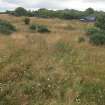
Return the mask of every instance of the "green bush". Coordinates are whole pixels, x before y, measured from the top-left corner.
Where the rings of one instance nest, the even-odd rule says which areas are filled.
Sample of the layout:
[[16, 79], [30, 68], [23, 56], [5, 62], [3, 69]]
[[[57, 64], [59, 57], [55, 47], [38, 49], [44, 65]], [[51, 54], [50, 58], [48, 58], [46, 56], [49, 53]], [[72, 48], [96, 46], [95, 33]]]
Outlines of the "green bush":
[[85, 41], [85, 38], [83, 37], [79, 37], [78, 40], [79, 44], [80, 43]]
[[25, 18], [24, 21], [24, 23], [28, 25], [29, 23], [30, 25], [30, 18]]
[[91, 28], [90, 27], [87, 31], [87, 35], [89, 35], [89, 39], [90, 43], [94, 44], [95, 45], [104, 45], [105, 43], [105, 31], [95, 27]]
[[11, 33], [16, 31], [16, 28], [10, 23], [8, 21], [0, 20], [0, 33], [7, 34], [11, 34]]
[[87, 36], [88, 35], [92, 35], [96, 33], [99, 33], [100, 31], [101, 30], [95, 27], [91, 28], [88, 28], [86, 31]]
[[36, 24], [32, 24], [30, 27], [31, 31], [32, 30], [38, 31], [37, 30], [39, 26]]
[[35, 24], [32, 24], [30, 27], [31, 30], [34, 30], [41, 33], [50, 32], [50, 31], [47, 27], [47, 26]]
[[45, 26], [39, 26], [38, 28], [38, 32], [45, 33], [46, 32], [50, 32], [49, 29]]
[[104, 25], [105, 21], [105, 14], [102, 14], [97, 17], [97, 22], [96, 20], [95, 26], [101, 29], [101, 30], [105, 30], [105, 23]]
[[91, 36], [90, 37], [90, 43], [94, 44], [95, 45], [104, 45], [105, 43], [105, 35], [101, 34], [97, 33], [99, 34], [94, 34]]

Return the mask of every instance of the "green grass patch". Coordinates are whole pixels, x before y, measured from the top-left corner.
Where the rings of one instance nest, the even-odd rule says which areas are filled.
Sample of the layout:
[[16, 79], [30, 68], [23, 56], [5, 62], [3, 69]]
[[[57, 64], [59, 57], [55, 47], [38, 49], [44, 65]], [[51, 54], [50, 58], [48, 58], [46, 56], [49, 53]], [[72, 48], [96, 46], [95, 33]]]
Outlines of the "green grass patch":
[[55, 52], [56, 56], [60, 57], [61, 58], [66, 56], [64, 55], [68, 55], [72, 50], [71, 46], [67, 43], [65, 43], [61, 41], [60, 41], [56, 43], [55, 46]]
[[79, 105], [89, 104], [90, 105], [94, 105], [92, 104], [97, 105], [104, 105], [105, 103], [105, 90], [104, 86], [100, 85], [102, 84], [96, 83], [91, 83], [87, 82], [89, 83], [84, 83], [79, 85], [79, 95], [76, 100], [78, 103], [79, 101]]

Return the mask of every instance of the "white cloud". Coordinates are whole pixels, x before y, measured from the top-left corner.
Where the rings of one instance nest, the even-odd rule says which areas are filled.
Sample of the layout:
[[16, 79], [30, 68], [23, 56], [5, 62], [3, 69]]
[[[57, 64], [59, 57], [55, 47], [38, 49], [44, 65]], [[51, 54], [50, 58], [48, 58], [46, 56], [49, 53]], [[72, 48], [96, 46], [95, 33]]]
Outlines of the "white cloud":
[[71, 8], [76, 9], [83, 10], [89, 7], [91, 7], [95, 9], [101, 10], [105, 10], [105, 5], [104, 7], [105, 3], [105, 0], [23, 0], [25, 1], [21, 0], [0, 0], [0, 9], [3, 10], [9, 9], [13, 9], [20, 6], [28, 9], [39, 8], [43, 8], [54, 9], [58, 9]]

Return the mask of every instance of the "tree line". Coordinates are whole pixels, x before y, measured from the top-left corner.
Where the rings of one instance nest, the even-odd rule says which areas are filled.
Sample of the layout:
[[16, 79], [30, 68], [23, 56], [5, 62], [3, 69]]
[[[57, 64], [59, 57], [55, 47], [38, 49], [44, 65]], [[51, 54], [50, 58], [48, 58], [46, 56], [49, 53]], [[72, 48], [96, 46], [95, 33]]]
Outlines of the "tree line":
[[80, 11], [73, 9], [69, 9], [59, 10], [53, 11], [55, 10], [49, 10], [45, 8], [42, 8], [34, 11], [26, 10], [26, 9], [22, 7], [20, 7], [16, 8], [14, 11], [10, 11], [8, 9], [5, 13], [17, 16], [24, 16], [35, 17], [50, 18], [54, 18], [69, 19], [78, 19], [82, 18], [86, 16], [96, 16], [96, 17], [101, 14], [105, 14], [103, 11], [97, 11], [92, 8], [89, 8], [84, 11]]

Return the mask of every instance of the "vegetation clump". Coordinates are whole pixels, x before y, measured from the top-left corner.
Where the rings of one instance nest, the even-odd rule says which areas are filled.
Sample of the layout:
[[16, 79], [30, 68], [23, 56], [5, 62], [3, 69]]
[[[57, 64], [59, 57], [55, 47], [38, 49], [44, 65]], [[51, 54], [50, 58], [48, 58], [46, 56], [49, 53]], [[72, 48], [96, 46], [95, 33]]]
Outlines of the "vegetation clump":
[[90, 27], [87, 31], [87, 35], [89, 35], [89, 39], [90, 43], [94, 44], [95, 45], [105, 45], [105, 24], [102, 23], [105, 23], [105, 15], [103, 14], [101, 15], [97, 18], [96, 24], [95, 22], [95, 27], [91, 28]]
[[93, 34], [95, 35], [90, 36], [90, 43], [97, 45], [105, 45], [105, 35], [97, 34]]
[[7, 34], [11, 34], [11, 33], [16, 31], [15, 25], [14, 27], [10, 22], [2, 20], [0, 20], [0, 33]]
[[81, 36], [81, 37], [78, 38], [78, 42], [81, 43], [81, 42], [85, 42], [85, 38]]
[[102, 30], [105, 30], [105, 23], [104, 25], [105, 21], [105, 14], [100, 14], [102, 15], [98, 16], [97, 21], [96, 20], [95, 26]]
[[24, 22], [26, 25], [30, 24], [30, 18], [27, 18], [27, 16], [24, 20]]
[[87, 35], [89, 35], [89, 42], [95, 45], [105, 45], [105, 32], [104, 31], [97, 28], [91, 28], [87, 30]]
[[31, 30], [34, 30], [38, 32], [43, 33], [50, 32], [50, 31], [47, 26], [35, 24], [32, 24], [30, 27]]
[[96, 33], [100, 33], [100, 29], [95, 27], [91, 27], [93, 28], [89, 28], [86, 30], [86, 34], [90, 36]]
[[22, 7], [19, 7], [14, 10], [14, 15], [17, 16], [27, 16], [27, 10]]
[[43, 26], [39, 26], [38, 28], [38, 32], [45, 33], [46, 32], [50, 32], [48, 28], [47, 27], [42, 25]]

